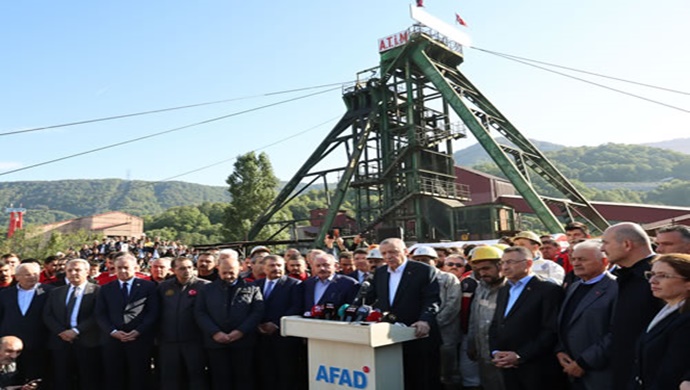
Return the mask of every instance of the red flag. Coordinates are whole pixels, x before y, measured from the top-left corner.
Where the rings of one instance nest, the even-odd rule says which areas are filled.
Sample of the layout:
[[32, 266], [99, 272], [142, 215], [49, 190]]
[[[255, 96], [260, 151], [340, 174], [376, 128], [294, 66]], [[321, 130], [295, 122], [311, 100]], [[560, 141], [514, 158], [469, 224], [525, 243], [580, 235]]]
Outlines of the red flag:
[[467, 25], [464, 20], [460, 17], [460, 15], [456, 13], [455, 15], [456, 17], [456, 22], [463, 26], [467, 27]]
[[423, 7], [423, 0], [416, 0], [417, 7]]

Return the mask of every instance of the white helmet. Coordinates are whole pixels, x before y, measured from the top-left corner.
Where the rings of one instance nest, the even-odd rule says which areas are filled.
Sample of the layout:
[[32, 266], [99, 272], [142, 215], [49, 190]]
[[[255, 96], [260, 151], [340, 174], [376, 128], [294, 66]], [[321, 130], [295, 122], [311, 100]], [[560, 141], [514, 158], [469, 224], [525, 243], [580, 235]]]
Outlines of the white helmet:
[[374, 248], [369, 251], [367, 255], [367, 259], [383, 259], [379, 249], [378, 248]]
[[433, 258], [438, 258], [437, 252], [432, 247], [428, 246], [419, 246], [417, 247], [416, 247], [412, 255], [413, 258], [419, 256], [425, 256]]

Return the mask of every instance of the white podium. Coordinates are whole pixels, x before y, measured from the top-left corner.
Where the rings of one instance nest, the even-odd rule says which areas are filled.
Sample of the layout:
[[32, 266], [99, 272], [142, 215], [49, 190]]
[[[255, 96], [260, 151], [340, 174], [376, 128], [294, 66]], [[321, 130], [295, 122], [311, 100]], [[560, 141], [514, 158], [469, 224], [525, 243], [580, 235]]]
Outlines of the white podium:
[[415, 329], [386, 323], [364, 323], [360, 324], [343, 322], [308, 319], [297, 316], [281, 318], [281, 335], [308, 338], [309, 384], [310, 389], [390, 389], [399, 390], [403, 388], [402, 342], [415, 339]]

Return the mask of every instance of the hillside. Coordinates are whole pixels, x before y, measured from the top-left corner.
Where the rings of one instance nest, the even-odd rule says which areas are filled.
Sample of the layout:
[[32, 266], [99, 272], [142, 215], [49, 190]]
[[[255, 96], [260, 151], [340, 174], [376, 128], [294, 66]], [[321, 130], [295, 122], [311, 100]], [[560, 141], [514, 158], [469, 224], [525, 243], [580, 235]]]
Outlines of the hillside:
[[665, 149], [687, 154], [690, 154], [690, 138], [680, 138], [676, 139], [651, 143], [646, 143], [642, 145], [653, 147]]
[[[158, 214], [171, 207], [187, 205], [196, 205], [205, 202], [228, 202], [231, 198], [225, 187], [215, 187], [183, 182], [159, 182], [129, 181], [117, 179], [106, 179], [102, 180], [72, 180], [48, 181], [0, 182], [0, 204], [6, 207], [13, 203], [15, 207], [21, 205], [29, 210], [25, 216], [25, 223], [48, 223], [61, 220], [116, 210], [141, 216], [145, 215]], [[0, 219], [0, 226], [6, 226], [9, 215], [2, 212]]]
[[[454, 153], [454, 159], [457, 165], [471, 167], [478, 164], [492, 161], [490, 157], [480, 144], [476, 144], [455, 152]], [[566, 146], [543, 141], [534, 140], [530, 140], [540, 151], [544, 152], [557, 151], [567, 147]], [[505, 138], [501, 137], [496, 139], [498, 143], [512, 145]]]

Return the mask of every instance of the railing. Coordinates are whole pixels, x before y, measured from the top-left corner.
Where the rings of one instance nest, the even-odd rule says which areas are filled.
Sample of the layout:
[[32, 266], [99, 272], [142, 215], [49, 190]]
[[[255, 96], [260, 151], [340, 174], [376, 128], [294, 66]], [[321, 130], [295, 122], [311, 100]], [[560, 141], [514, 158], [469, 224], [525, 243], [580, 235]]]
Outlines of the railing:
[[470, 199], [470, 189], [468, 185], [456, 183], [454, 180], [445, 180], [437, 177], [421, 176], [419, 186], [420, 192], [442, 197], [455, 198]]

